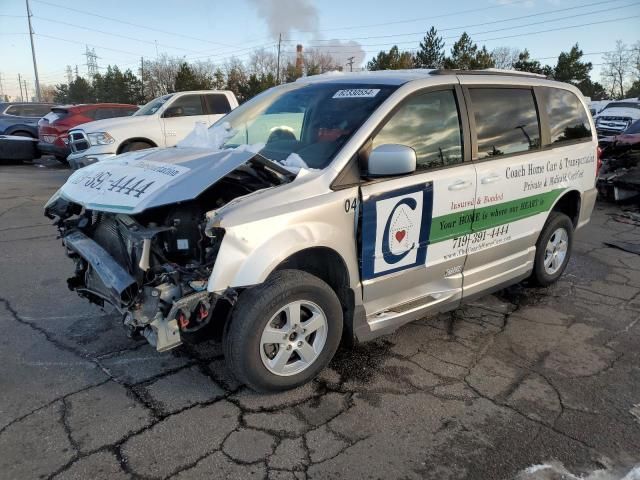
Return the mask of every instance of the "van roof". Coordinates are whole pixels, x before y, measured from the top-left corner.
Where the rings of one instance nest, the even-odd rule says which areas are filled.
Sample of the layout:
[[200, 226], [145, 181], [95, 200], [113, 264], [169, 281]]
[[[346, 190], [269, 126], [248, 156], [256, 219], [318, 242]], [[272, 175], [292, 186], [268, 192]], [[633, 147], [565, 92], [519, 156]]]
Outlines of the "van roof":
[[299, 78], [296, 82], [308, 83], [325, 82], [348, 83], [350, 82], [357, 83], [400, 85], [415, 80], [423, 79], [439, 75], [465, 76], [470, 75], [491, 75], [511, 77], [526, 77], [540, 79], [546, 79], [545, 75], [519, 71], [495, 69], [494, 68], [481, 70], [457, 70], [435, 69], [416, 69], [345, 72], [333, 71], [322, 74]]

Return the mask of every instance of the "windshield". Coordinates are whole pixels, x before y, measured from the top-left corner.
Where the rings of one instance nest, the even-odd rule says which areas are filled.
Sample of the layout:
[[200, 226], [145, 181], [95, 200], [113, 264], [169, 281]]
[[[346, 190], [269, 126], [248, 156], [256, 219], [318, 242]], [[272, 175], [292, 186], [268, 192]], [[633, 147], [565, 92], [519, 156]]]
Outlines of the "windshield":
[[133, 114], [134, 116], [151, 115], [157, 112], [162, 106], [168, 100], [173, 96], [173, 94], [169, 94], [157, 98], [149, 102]]
[[211, 128], [224, 124], [230, 131], [230, 138], [223, 143], [222, 148], [234, 148], [243, 145], [257, 145], [259, 153], [270, 160], [279, 162], [286, 166], [320, 169], [326, 167], [342, 146], [373, 112], [397, 87], [386, 85], [364, 85], [324, 83], [320, 84], [292, 84], [270, 90], [256, 97], [230, 113]]

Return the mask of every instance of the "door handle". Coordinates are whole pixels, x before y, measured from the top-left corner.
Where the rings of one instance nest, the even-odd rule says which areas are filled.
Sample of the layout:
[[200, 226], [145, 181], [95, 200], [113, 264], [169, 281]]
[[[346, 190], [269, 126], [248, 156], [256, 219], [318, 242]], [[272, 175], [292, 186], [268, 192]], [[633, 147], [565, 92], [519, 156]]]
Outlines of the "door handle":
[[456, 182], [450, 185], [449, 185], [448, 189], [451, 191], [457, 191], [462, 190], [468, 188], [473, 185], [473, 183], [469, 181], [460, 180]]
[[488, 184], [496, 182], [502, 178], [500, 175], [496, 174], [491, 174], [487, 176], [482, 178], [481, 181], [482, 184]]

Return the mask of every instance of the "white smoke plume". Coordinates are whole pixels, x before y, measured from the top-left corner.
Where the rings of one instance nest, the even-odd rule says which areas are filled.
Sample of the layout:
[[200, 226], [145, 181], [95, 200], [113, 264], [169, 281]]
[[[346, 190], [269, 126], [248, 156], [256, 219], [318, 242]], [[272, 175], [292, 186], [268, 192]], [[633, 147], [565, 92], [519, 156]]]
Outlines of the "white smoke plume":
[[310, 43], [306, 45], [302, 42], [305, 50], [312, 49], [320, 53], [330, 54], [337, 64], [348, 70], [347, 63], [350, 57], [354, 57], [353, 62], [354, 69], [359, 69], [362, 65], [366, 55], [361, 45], [355, 41], [341, 41], [337, 39], [323, 40], [319, 30], [319, 16], [318, 11], [312, 0], [248, 0], [249, 4], [254, 6], [259, 17], [265, 19], [270, 35], [276, 41], [281, 33], [284, 39], [291, 39], [294, 31], [311, 35]]

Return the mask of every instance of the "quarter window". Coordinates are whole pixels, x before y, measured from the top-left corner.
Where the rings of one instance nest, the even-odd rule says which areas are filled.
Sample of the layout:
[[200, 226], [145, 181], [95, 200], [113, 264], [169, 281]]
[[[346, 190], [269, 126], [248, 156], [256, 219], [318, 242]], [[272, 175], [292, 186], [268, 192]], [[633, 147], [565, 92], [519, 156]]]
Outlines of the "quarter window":
[[587, 113], [584, 107], [575, 94], [569, 91], [555, 88], [546, 88], [546, 111], [549, 119], [550, 135], [550, 143], [555, 144], [567, 141], [591, 138], [591, 128]]
[[462, 162], [462, 138], [458, 111], [453, 91], [446, 90], [426, 93], [415, 97], [405, 102], [373, 139], [373, 147], [384, 144], [399, 144], [408, 146], [416, 150], [417, 162], [417, 170], [423, 170], [441, 167]]
[[469, 90], [474, 114], [478, 148], [478, 158], [484, 158], [540, 149], [540, 132], [537, 112], [532, 91], [528, 89], [496, 88], [478, 88]]

